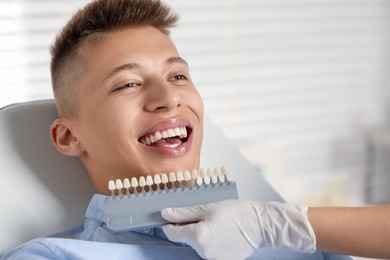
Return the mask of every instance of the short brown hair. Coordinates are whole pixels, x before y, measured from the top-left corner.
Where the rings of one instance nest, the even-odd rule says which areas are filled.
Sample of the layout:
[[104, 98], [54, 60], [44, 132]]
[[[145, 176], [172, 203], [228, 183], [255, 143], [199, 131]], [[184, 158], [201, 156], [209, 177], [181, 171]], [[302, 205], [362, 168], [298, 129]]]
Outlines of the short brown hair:
[[84, 42], [100, 38], [108, 32], [122, 28], [144, 26], [149, 25], [158, 29], [168, 35], [170, 27], [174, 27], [178, 19], [178, 15], [171, 12], [170, 8], [158, 0], [97, 0], [90, 3], [76, 13], [59, 34], [51, 48], [51, 69], [52, 85], [58, 111], [60, 116], [67, 116], [77, 114], [78, 98], [76, 85], [82, 75], [83, 68], [77, 67], [82, 64], [81, 53], [81, 48]]

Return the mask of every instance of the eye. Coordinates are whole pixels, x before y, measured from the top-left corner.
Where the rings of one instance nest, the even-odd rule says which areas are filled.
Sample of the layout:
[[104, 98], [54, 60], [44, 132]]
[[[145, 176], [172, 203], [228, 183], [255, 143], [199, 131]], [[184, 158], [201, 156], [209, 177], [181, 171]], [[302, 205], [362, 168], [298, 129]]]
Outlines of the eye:
[[181, 80], [188, 80], [188, 79], [185, 75], [181, 74], [179, 74], [174, 76], [170, 79], [174, 81]]
[[122, 85], [114, 90], [115, 91], [117, 91], [125, 89], [130, 89], [136, 87], [140, 85], [139, 83], [129, 82], [131, 83], [127, 83], [123, 85]]

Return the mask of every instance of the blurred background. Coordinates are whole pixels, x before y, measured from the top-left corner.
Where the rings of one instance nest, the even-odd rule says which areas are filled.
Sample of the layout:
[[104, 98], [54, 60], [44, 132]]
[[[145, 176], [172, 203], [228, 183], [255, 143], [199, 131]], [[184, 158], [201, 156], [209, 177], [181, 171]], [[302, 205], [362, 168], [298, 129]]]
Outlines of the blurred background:
[[[306, 202], [310, 205], [358, 205], [390, 202], [390, 175], [388, 171], [390, 164], [390, 56], [390, 1], [384, 0], [212, 0], [165, 0], [181, 17], [180, 24], [171, 34], [181, 54], [190, 64], [193, 79], [204, 100], [207, 114], [239, 148], [246, 157], [286, 200]], [[57, 32], [77, 9], [89, 1], [71, 0], [0, 0], [0, 107], [13, 103], [31, 100], [52, 98], [49, 68], [49, 48]]]

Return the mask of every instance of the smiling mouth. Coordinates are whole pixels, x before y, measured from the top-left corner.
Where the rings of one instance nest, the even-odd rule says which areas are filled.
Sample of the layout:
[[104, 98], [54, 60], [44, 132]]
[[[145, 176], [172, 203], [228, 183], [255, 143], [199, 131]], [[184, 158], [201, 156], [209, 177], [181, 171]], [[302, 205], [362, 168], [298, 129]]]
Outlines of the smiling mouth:
[[173, 128], [170, 128], [145, 135], [138, 139], [139, 142], [147, 146], [155, 147], [170, 148], [176, 148], [188, 141], [188, 136], [191, 134], [192, 130], [190, 127], [177, 127]]

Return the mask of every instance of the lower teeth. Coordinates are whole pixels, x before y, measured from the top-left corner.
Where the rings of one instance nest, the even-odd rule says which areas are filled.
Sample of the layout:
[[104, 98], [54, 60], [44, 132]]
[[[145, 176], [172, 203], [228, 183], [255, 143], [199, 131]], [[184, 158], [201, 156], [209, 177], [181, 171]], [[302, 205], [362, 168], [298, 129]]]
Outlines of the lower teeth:
[[152, 146], [157, 147], [172, 148], [176, 148], [182, 144], [183, 142], [178, 138], [165, 138], [167, 139], [162, 139], [152, 144], [149, 145]]

